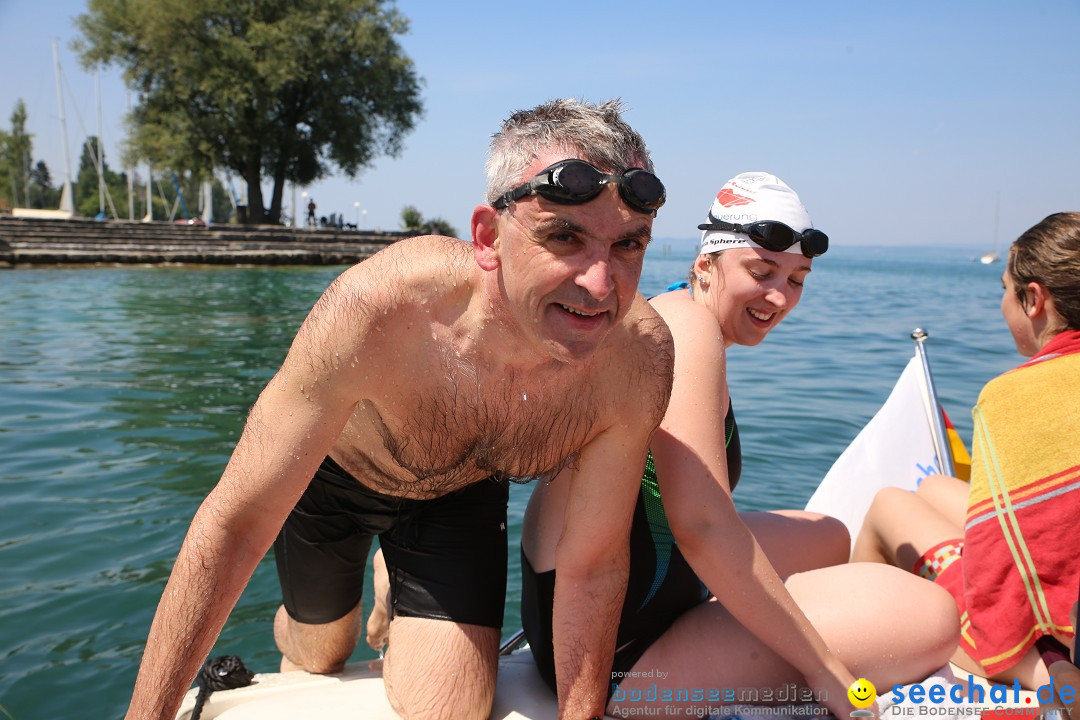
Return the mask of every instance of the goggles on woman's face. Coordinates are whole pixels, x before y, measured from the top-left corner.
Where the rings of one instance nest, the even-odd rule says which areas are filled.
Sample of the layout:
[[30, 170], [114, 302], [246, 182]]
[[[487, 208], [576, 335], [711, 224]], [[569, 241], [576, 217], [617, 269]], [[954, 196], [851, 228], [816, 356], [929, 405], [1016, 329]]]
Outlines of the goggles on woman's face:
[[639, 168], [630, 169], [620, 175], [603, 173], [591, 164], [579, 159], [568, 159], [556, 163], [543, 170], [528, 182], [505, 193], [492, 203], [493, 208], [500, 209], [508, 207], [510, 203], [532, 194], [537, 194], [550, 201], [562, 204], [583, 204], [595, 198], [607, 183], [615, 183], [623, 200], [631, 209], [644, 214], [654, 214], [666, 201], [666, 191], [660, 180], [652, 173]]
[[797, 232], [786, 224], [776, 221], [762, 221], [746, 224], [735, 224], [718, 220], [710, 213], [709, 218], [710, 222], [699, 225], [697, 229], [709, 231], [723, 231], [734, 232], [746, 235], [755, 243], [765, 249], [776, 252], [782, 252], [799, 242], [802, 254], [810, 259], [827, 253], [828, 248], [828, 236], [821, 231], [811, 228], [801, 232]]

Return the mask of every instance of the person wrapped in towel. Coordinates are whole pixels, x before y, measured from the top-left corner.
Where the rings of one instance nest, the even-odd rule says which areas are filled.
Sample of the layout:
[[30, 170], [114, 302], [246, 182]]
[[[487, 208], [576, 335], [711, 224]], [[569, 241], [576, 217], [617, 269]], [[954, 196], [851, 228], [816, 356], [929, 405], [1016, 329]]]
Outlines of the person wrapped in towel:
[[1075, 619], [1069, 617], [1080, 579], [1076, 520], [1080, 514], [1080, 319], [1080, 212], [1055, 213], [1027, 231], [1011, 247], [1003, 279], [1002, 312], [1020, 354], [1031, 360], [988, 382], [973, 409], [974, 431], [970, 485], [954, 478], [936, 476], [925, 479], [915, 494], [894, 488], [878, 492], [854, 547], [853, 560], [886, 562], [908, 569], [946, 588], [955, 598], [961, 621], [961, 638], [953, 662], [964, 669], [1004, 684], [1018, 679], [1025, 688], [1034, 689], [1050, 681], [1051, 667], [1060, 682], [1062, 673], [1080, 680], [1066, 648], [1075, 634]]

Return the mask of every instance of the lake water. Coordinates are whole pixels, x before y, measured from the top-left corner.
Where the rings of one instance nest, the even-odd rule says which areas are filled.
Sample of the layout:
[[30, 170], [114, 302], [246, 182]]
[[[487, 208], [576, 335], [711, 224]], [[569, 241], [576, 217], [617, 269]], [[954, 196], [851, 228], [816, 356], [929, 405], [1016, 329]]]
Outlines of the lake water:
[[[280, 363], [301, 320], [340, 268], [125, 268], [31, 269], [0, 272], [0, 705], [16, 720], [56, 717], [118, 717], [126, 706], [150, 621], [191, 515], [222, 472], [249, 406]], [[941, 398], [966, 441], [971, 435], [970, 409], [983, 382], [1020, 362], [999, 312], [1001, 266], [973, 263], [974, 251], [955, 248], [838, 248], [816, 262], [800, 306], [759, 348], [732, 348], [727, 364], [744, 447], [743, 478], [735, 497], [741, 509], [801, 508], [831, 463], [882, 403], [914, 349], [908, 335], [916, 325], [929, 329], [929, 352]], [[275, 671], [278, 661], [270, 626], [280, 597], [271, 556], [260, 565], [215, 647], [214, 654], [238, 654], [257, 672]], [[529, 487], [511, 487], [511, 563], [505, 635], [519, 626], [517, 543]], [[686, 275], [690, 254], [665, 257], [657, 247], [647, 261], [640, 289], [650, 295]], [[375, 656], [362, 644], [353, 659]]]

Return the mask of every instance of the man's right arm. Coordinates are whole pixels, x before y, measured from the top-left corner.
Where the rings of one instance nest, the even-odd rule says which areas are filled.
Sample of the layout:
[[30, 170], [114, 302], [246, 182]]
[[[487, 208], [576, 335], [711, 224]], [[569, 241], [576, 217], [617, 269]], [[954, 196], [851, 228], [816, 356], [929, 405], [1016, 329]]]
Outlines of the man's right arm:
[[[614, 402], [613, 423], [584, 448], [571, 474], [560, 535], [555, 552], [556, 579], [552, 624], [560, 718], [587, 718], [604, 714], [616, 637], [628, 578], [630, 529], [651, 435], [664, 414], [671, 388], [673, 355], [669, 330], [650, 308], [639, 306], [645, 317], [636, 327], [639, 333], [617, 356], [623, 359], [622, 366], [615, 364], [607, 390], [620, 399]], [[625, 393], [625, 384], [629, 378], [637, 393]]]
[[352, 315], [342, 311], [342, 297], [348, 295], [337, 280], [305, 321], [281, 369], [268, 384], [251, 411], [241, 437], [220, 481], [200, 507], [192, 522], [160, 602], [152, 624], [127, 718], [171, 718], [252, 574], [352, 412], [361, 382], [348, 359], [353, 357], [357, 345], [346, 345], [365, 335], [358, 323], [345, 327]]

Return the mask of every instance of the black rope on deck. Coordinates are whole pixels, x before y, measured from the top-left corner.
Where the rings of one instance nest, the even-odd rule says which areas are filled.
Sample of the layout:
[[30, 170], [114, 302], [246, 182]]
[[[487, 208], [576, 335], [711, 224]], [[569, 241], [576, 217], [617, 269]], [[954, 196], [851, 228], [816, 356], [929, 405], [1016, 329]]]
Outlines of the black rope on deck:
[[227, 690], [245, 687], [251, 684], [254, 673], [247, 669], [241, 659], [237, 656], [221, 656], [214, 659], [207, 659], [202, 666], [196, 678], [196, 684], [199, 689], [194, 707], [189, 720], [199, 720], [204, 705], [212, 692], [219, 690]]

